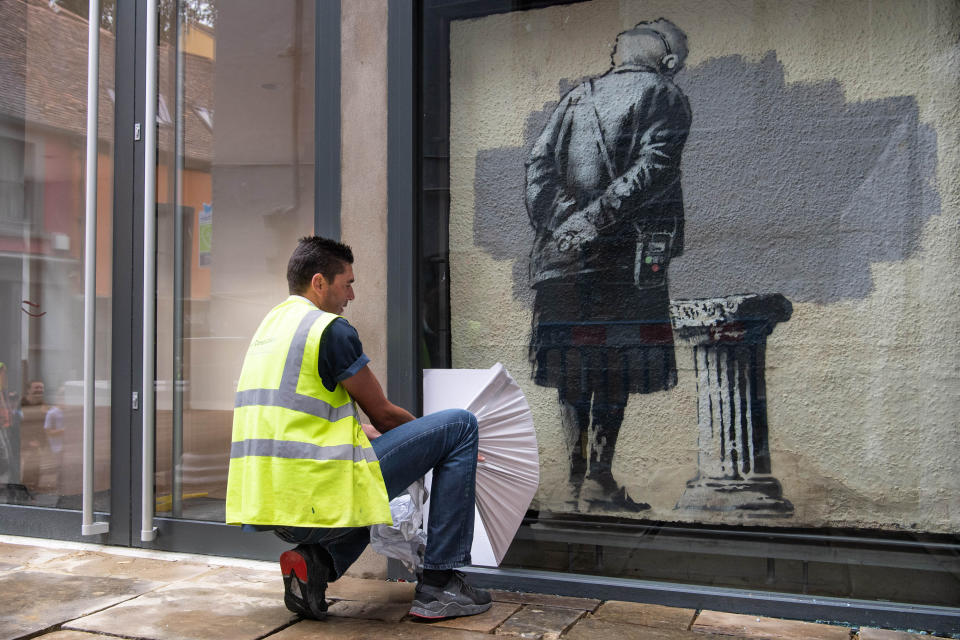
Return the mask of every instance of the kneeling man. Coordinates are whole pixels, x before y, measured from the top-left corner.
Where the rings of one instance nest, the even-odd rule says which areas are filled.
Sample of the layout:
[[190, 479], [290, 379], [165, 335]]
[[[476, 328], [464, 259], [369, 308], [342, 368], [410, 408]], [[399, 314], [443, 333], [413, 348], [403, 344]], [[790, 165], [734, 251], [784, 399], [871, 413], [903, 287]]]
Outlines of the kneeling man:
[[[433, 470], [432, 496], [423, 569], [409, 613], [426, 619], [479, 614], [492, 606], [489, 593], [469, 586], [457, 568], [469, 564], [474, 526], [475, 479], [478, 450], [477, 419], [465, 410], [447, 410], [416, 419], [406, 410], [389, 402], [369, 366], [356, 330], [340, 315], [354, 296], [353, 252], [347, 245], [317, 236], [302, 238], [289, 261], [287, 275], [290, 296], [267, 314], [253, 337], [245, 357], [236, 394], [226, 507], [226, 522], [257, 530], [268, 530], [297, 547], [280, 555], [287, 608], [303, 617], [320, 620], [326, 616], [325, 588], [347, 570], [369, 543], [369, 525], [392, 522], [388, 502], [429, 470]], [[373, 425], [360, 425], [356, 404], [368, 415]]]

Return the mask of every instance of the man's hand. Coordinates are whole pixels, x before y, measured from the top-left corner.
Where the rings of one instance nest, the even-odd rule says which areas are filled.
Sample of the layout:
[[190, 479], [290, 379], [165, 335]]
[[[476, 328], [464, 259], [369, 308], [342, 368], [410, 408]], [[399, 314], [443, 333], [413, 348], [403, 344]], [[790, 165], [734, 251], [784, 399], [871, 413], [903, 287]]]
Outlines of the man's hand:
[[374, 426], [370, 424], [362, 423], [361, 426], [364, 433], [367, 436], [368, 440], [372, 440], [380, 436], [381, 434]]

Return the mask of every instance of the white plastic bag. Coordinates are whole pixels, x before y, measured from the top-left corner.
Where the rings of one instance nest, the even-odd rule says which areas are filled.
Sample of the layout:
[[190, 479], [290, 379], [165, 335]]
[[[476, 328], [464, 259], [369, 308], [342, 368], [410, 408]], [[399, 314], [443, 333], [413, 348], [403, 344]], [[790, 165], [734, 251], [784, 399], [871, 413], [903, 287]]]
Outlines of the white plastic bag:
[[427, 536], [423, 526], [423, 504], [427, 498], [427, 491], [422, 478], [407, 488], [408, 489], [389, 502], [394, 525], [373, 525], [370, 529], [370, 543], [374, 550], [385, 556], [399, 560], [412, 573], [417, 574], [421, 569]]

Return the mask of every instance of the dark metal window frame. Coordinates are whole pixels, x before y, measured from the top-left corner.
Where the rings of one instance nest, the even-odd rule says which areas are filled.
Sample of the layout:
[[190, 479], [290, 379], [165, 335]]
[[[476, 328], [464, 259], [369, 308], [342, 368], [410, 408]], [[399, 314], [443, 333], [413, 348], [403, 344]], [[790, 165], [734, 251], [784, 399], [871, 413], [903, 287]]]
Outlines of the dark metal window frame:
[[[425, 11], [432, 11], [450, 20], [580, 1], [568, 0], [389, 0], [388, 64], [388, 305], [392, 311], [388, 334], [388, 355], [389, 395], [396, 403], [422, 410], [422, 367], [419, 343], [422, 274], [419, 265], [423, 224], [422, 197], [426, 155], [433, 158], [436, 150], [428, 149], [423, 133], [430, 106], [422, 103], [421, 90], [426, 81], [421, 64]], [[960, 608], [749, 590], [555, 572], [512, 569], [469, 568], [468, 572], [481, 586], [573, 596], [626, 600], [700, 609], [707, 608], [740, 613], [812, 620], [827, 620], [853, 625], [923, 629], [939, 633], [960, 632]], [[398, 562], [390, 562], [391, 577], [407, 577]], [[447, 27], [430, 27], [447, 34]]]
[[336, 1], [316, 0], [315, 19], [316, 23], [315, 52], [315, 201], [315, 214], [314, 233], [330, 238], [341, 239], [341, 164], [340, 160], [341, 144], [341, 3]]

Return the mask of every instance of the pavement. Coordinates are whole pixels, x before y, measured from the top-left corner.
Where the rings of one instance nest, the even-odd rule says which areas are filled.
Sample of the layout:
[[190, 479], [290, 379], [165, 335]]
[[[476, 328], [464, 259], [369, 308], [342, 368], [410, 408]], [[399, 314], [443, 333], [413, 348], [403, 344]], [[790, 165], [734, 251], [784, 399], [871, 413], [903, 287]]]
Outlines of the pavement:
[[493, 590], [494, 606], [484, 614], [435, 622], [417, 622], [407, 614], [414, 590], [414, 584], [344, 577], [328, 586], [329, 616], [325, 621], [302, 620], [284, 608], [279, 564], [274, 563], [8, 536], [0, 538], [0, 640], [39, 638], [46, 640], [114, 640], [118, 637], [157, 640], [201, 640], [400, 639], [480, 639], [491, 635], [526, 639], [703, 640], [746, 638], [825, 640], [899, 640], [932, 638], [898, 631], [849, 627], [635, 603]]

